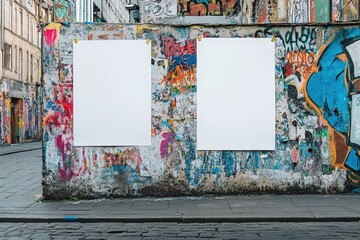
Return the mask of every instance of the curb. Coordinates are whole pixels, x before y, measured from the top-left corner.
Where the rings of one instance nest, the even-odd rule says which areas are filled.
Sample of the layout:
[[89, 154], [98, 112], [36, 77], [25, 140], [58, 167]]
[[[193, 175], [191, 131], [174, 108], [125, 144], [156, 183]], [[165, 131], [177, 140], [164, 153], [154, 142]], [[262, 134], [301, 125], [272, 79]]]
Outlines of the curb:
[[4, 156], [18, 153], [26, 152], [31, 151], [43, 149], [41, 147], [39, 148], [35, 148], [23, 150], [11, 151], [12, 152], [1, 153], [0, 156]]
[[113, 218], [109, 217], [105, 218], [91, 217], [78, 217], [74, 216], [54, 217], [49, 216], [37, 217], [31, 217], [23, 216], [15, 217], [8, 216], [4, 217], [0, 217], [0, 222], [25, 223], [46, 223], [53, 222], [64, 223], [68, 222], [91, 223], [123, 222], [126, 223], [141, 223], [158, 222], [181, 223], [221, 223], [225, 222], [232, 223], [242, 223], [265, 222], [360, 222], [360, 217], [318, 217], [320, 218], [312, 217], [301, 217], [297, 218], [291, 217], [267, 217], [263, 218], [255, 217], [207, 217], [197, 216], [187, 217], [183, 216], [165, 217], [157, 216], [159, 217], [146, 217], [142, 216], [134, 217], [115, 217]]

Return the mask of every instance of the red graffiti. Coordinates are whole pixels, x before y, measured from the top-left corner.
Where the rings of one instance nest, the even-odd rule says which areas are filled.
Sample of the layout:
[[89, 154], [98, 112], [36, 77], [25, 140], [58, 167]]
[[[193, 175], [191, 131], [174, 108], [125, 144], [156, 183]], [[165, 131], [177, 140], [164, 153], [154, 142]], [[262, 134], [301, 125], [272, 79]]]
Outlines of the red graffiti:
[[57, 30], [55, 29], [46, 29], [45, 31], [44, 29], [44, 33], [45, 41], [47, 46], [53, 46], [55, 43], [55, 41], [57, 37]]
[[316, 69], [316, 62], [315, 54], [304, 51], [296, 51], [294, 52], [288, 52], [286, 56], [287, 63], [285, 65], [286, 77], [287, 77], [295, 72], [299, 72], [305, 79], [309, 77]]
[[167, 58], [169, 59], [173, 56], [182, 56], [186, 54], [195, 54], [196, 50], [196, 41], [195, 39], [187, 40], [184, 42], [176, 42], [172, 37], [162, 36], [162, 51]]
[[65, 86], [54, 86], [53, 89], [54, 102], [53, 103], [53, 111], [48, 112], [44, 119], [44, 124], [47, 128], [49, 133], [55, 136], [55, 144], [57, 149], [61, 155], [62, 161], [59, 167], [60, 179], [65, 181], [71, 179], [75, 174], [71, 166], [71, 161], [67, 161], [72, 158], [71, 157], [70, 153], [72, 149], [73, 135], [72, 123], [73, 121], [73, 108], [72, 89], [72, 85]]
[[261, 10], [260, 14], [258, 18], [258, 23], [266, 23], [268, 18], [268, 11], [269, 13], [268, 5], [266, 4], [264, 4]]

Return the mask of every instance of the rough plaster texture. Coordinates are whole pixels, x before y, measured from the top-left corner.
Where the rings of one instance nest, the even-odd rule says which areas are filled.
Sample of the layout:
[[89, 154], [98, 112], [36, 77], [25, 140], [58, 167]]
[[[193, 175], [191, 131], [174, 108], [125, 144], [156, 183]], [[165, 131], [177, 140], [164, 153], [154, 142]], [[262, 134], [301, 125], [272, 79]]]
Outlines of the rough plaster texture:
[[[202, 26], [198, 25], [181, 27], [158, 25], [80, 24], [48, 24], [44, 30], [43, 62], [44, 74], [43, 105], [44, 109], [43, 136], [44, 143], [43, 182], [44, 195], [48, 198], [61, 198], [75, 195], [85, 198], [104, 196], [183, 195], [195, 195], [209, 193], [223, 194], [257, 192], [282, 192], [286, 193], [317, 192], [329, 193], [346, 191], [359, 186], [359, 147], [348, 142], [351, 117], [351, 94], [360, 91], [358, 79], [351, 79], [351, 63], [344, 51], [346, 45], [360, 39], [360, 29], [356, 26], [301, 26], [297, 27], [227, 26]], [[276, 151], [196, 151], [196, 72], [197, 36], [222, 38], [237, 37], [262, 37], [271, 38], [275, 41], [276, 127]], [[72, 45], [75, 40], [94, 40], [99, 39], [151, 39], [152, 47], [152, 145], [148, 147], [73, 147], [72, 70]], [[258, 68], [262, 68], [260, 58]]]
[[142, 13], [142, 22], [147, 23], [169, 23], [173, 24], [182, 23], [204, 23], [205, 18], [207, 23], [211, 23], [215, 24], [220, 23], [246, 24], [285, 23], [332, 22], [331, 21], [341, 22], [354, 21], [359, 20], [359, 9], [358, 0], [257, 0], [178, 0], [145, 0], [140, 6]]

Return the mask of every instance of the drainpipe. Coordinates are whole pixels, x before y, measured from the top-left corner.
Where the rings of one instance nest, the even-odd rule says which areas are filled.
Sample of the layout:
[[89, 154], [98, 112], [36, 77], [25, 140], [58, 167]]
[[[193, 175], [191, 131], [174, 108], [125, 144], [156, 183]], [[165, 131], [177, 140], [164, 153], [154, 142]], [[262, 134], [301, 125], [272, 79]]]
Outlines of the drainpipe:
[[2, 64], [3, 55], [2, 57], [3, 51], [3, 29], [4, 17], [5, 13], [3, 9], [4, 9], [4, 1], [2, 0], [0, 0], [0, 82], [2, 79], [2, 70], [3, 62]]

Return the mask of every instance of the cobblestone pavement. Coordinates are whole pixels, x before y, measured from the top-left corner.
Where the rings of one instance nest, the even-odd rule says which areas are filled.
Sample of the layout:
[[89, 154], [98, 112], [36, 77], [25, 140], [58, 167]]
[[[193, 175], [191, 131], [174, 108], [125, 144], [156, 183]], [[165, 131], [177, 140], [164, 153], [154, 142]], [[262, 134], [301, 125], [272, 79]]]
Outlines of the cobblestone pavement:
[[0, 238], [3, 239], [130, 239], [224, 239], [307, 239], [360, 239], [360, 222], [349, 222], [345, 223], [333, 222], [319, 223], [321, 222], [293, 223], [194, 223], [190, 224], [166, 223], [74, 223], [0, 223]]

